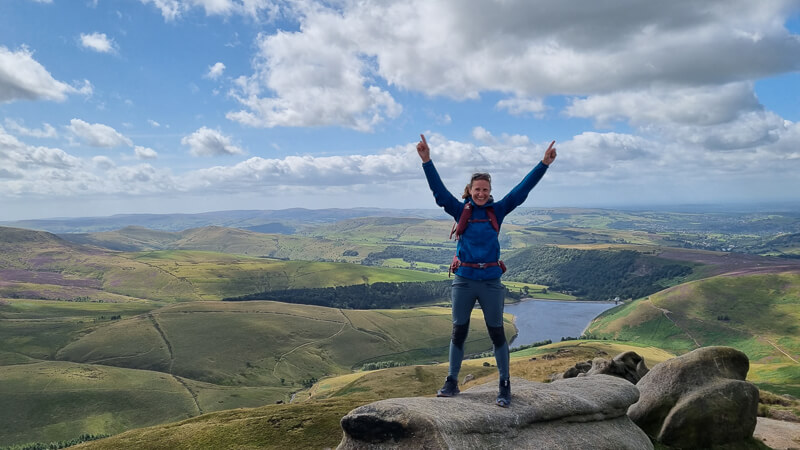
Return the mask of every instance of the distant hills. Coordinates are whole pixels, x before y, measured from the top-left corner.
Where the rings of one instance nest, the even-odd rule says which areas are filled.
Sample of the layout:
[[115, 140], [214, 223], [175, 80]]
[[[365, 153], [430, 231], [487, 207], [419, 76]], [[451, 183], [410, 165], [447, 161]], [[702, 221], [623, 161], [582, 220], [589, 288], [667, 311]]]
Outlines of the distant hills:
[[[240, 442], [246, 446], [267, 436], [277, 443], [293, 432], [308, 445], [335, 446], [340, 414], [368, 398], [433, 392], [441, 383], [443, 366], [402, 367], [360, 378], [364, 362], [391, 365], [445, 360], [451, 322], [448, 309], [435, 307], [356, 310], [264, 301], [216, 303], [221, 298], [261, 293], [288, 291], [310, 296], [331, 288], [443, 280], [455, 244], [447, 239], [452, 222], [441, 210], [288, 210], [276, 211], [232, 211], [191, 215], [142, 215], [31, 221], [28, 228], [0, 226], [0, 395], [11, 407], [0, 409], [0, 444], [70, 439], [81, 433], [118, 433], [126, 429], [182, 420], [202, 413], [300, 399], [313, 395], [326, 400], [207, 415], [179, 425], [207, 442], [232, 443], [246, 432], [238, 425], [218, 426], [213, 421], [230, 419], [269, 428]], [[588, 333], [608, 341], [581, 340], [570, 344], [570, 365], [623, 345], [651, 354], [657, 346], [677, 355], [700, 345], [732, 345], [751, 357], [751, 379], [765, 389], [800, 396], [800, 258], [800, 217], [798, 213], [655, 212], [557, 208], [520, 208], [502, 225], [501, 242], [508, 269], [505, 280], [514, 291], [568, 291], [585, 298], [633, 297], [595, 320]], [[537, 348], [514, 367], [515, 374], [542, 381], [554, 365], [537, 366], [530, 358], [563, 346]], [[133, 436], [139, 446], [148, 438], [156, 446], [185, 439], [166, 424]], [[468, 351], [487, 351], [491, 345], [477, 310]], [[478, 377], [497, 373], [483, 362], [465, 363]], [[394, 385], [413, 386], [412, 391], [393, 389]], [[344, 374], [335, 382], [323, 377]]]
[[397, 217], [442, 218], [444, 213], [434, 209], [384, 209], [380, 208], [318, 209], [293, 208], [281, 210], [238, 210], [188, 214], [127, 214], [102, 217], [64, 218], [26, 220], [0, 222], [0, 226], [5, 226], [40, 230], [55, 233], [86, 233], [118, 230], [126, 227], [135, 226], [164, 231], [178, 231], [209, 226], [216, 226], [247, 229], [252, 231], [290, 234], [300, 227], [311, 224], [329, 223], [357, 217]]

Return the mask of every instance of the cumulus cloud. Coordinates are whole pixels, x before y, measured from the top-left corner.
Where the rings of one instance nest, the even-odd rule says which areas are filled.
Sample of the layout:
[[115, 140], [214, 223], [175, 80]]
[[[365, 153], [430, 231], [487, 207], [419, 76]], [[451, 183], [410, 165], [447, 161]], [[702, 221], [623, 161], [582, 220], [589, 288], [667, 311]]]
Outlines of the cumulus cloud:
[[436, 1], [380, 2], [336, 1], [332, 7], [310, 2], [294, 9], [301, 30], [263, 34], [257, 39], [258, 51], [252, 76], [240, 79], [233, 94], [245, 109], [227, 114], [230, 119], [252, 126], [302, 126], [337, 125], [368, 131], [382, 121], [399, 115], [402, 110], [384, 84], [405, 90], [458, 99], [478, 98], [484, 91], [514, 94], [496, 105], [513, 114], [542, 113], [545, 109], [541, 98], [551, 95], [603, 95], [623, 90], [641, 92], [655, 86], [690, 88], [735, 83], [800, 69], [800, 39], [783, 28], [783, 20], [795, 4], [790, 0], [763, 2], [711, 0], [700, 5], [687, 1], [643, 3], [631, 0], [585, 4], [577, 11], [571, 3], [518, 0], [498, 2], [447, 0]]
[[68, 94], [79, 93], [91, 93], [91, 86], [87, 80], [82, 88], [76, 88], [57, 80], [38, 62], [33, 57], [33, 53], [26, 47], [13, 51], [4, 46], [0, 45], [0, 103], [18, 100], [35, 100], [42, 99], [47, 100], [64, 101]]
[[93, 157], [91, 161], [95, 168], [105, 171], [113, 168], [116, 166], [113, 161], [109, 157], [101, 155]]
[[[259, 36], [256, 72], [250, 77], [240, 77], [232, 94], [246, 109], [228, 113], [227, 118], [247, 125], [258, 127], [293, 126], [318, 126], [337, 125], [367, 132], [387, 118], [397, 117], [403, 110], [389, 92], [370, 80], [369, 63], [359, 51], [356, 35], [348, 35], [332, 30], [342, 25], [336, 14], [327, 11], [307, 19], [321, 29], [319, 33], [288, 32]], [[274, 92], [275, 96], [263, 95], [263, 91]]]
[[761, 109], [750, 82], [738, 82], [715, 86], [709, 86], [677, 88], [673, 86], [659, 86], [637, 91], [623, 90], [612, 93], [572, 99], [565, 112], [568, 116], [594, 119], [601, 126], [606, 126], [616, 120], [627, 121], [634, 125], [644, 126], [656, 123], [666, 123], [708, 125], [717, 125], [735, 120], [742, 111], [751, 111]]
[[213, 65], [208, 67], [208, 71], [205, 75], [205, 77], [211, 79], [215, 80], [219, 78], [223, 73], [226, 67], [222, 62], [218, 62]]
[[72, 119], [69, 126], [66, 127], [72, 134], [91, 146], [96, 147], [111, 148], [121, 146], [133, 146], [133, 142], [110, 126], [97, 123], [91, 124], [79, 119]]
[[116, 51], [116, 46], [113, 40], [108, 37], [105, 33], [94, 32], [89, 34], [81, 33], [80, 38], [80, 42], [83, 47], [102, 53], [110, 53]]
[[162, 15], [166, 21], [173, 21], [180, 18], [180, 16], [193, 8], [202, 8], [207, 16], [216, 16], [214, 15], [227, 16], [238, 14], [248, 16], [252, 18], [259, 18], [263, 16], [270, 18], [275, 17], [279, 11], [279, 2], [272, 0], [140, 0], [145, 4], [151, 4], [160, 10]]
[[513, 98], [505, 99], [498, 102], [495, 106], [499, 109], [504, 109], [513, 115], [518, 115], [533, 114], [536, 116], [541, 116], [547, 109], [542, 98], [527, 98], [515, 97]]
[[154, 120], [150, 119], [148, 119], [147, 122], [153, 127], [157, 128], [161, 126], [162, 125], [158, 122]]
[[230, 137], [224, 135], [220, 132], [206, 127], [202, 127], [190, 135], [186, 136], [181, 139], [181, 144], [190, 147], [190, 153], [194, 156], [210, 156], [233, 155], [240, 155], [245, 154], [244, 150], [232, 144]]
[[154, 150], [148, 147], [139, 146], [135, 146], [134, 151], [135, 155], [137, 159], [155, 159], [158, 157], [158, 153]]
[[58, 133], [54, 127], [48, 123], [44, 123], [40, 129], [34, 129], [25, 127], [24, 124], [15, 120], [10, 118], [5, 118], [5, 124], [8, 129], [20, 135], [38, 138], [54, 138], [58, 137]]

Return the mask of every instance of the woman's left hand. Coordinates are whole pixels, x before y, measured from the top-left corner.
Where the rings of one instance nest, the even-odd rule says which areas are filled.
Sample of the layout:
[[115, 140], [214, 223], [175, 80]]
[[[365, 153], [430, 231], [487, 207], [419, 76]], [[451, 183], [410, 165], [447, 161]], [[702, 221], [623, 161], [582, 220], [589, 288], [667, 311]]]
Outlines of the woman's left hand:
[[557, 155], [556, 150], [555, 146], [554, 148], [555, 141], [556, 140], [552, 141], [550, 145], [546, 151], [542, 160], [542, 164], [543, 163], [548, 166], [555, 160]]

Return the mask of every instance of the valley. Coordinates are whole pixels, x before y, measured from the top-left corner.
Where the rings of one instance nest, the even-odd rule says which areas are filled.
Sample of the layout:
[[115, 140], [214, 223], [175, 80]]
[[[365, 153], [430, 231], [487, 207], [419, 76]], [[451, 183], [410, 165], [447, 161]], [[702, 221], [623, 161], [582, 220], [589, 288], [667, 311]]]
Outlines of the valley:
[[[375, 399], [404, 395], [429, 395], [443, 379], [451, 326], [448, 293], [434, 289], [412, 303], [401, 300], [417, 286], [447, 284], [447, 265], [455, 247], [447, 238], [451, 224], [432, 211], [377, 210], [361, 216], [358, 210], [285, 211], [166, 216], [127, 217], [29, 222], [40, 230], [0, 226], [0, 397], [8, 407], [0, 409], [0, 446], [66, 440], [85, 434], [120, 436], [83, 445], [93, 448], [119, 448], [161, 438], [163, 445], [178, 437], [198, 443], [226, 442], [252, 446], [286, 432], [311, 445], [335, 445], [327, 435], [339, 427], [336, 415]], [[728, 344], [746, 353], [751, 360], [750, 380], [766, 391], [800, 396], [800, 265], [794, 233], [800, 232], [800, 217], [790, 214], [700, 214], [521, 208], [503, 228], [501, 243], [509, 271], [504, 277], [509, 303], [524, 298], [607, 300], [617, 297], [623, 302], [595, 318], [582, 339], [512, 352], [512, 374], [539, 381], [583, 358], [635, 348], [651, 364], [702, 346]], [[339, 298], [357, 286], [385, 294], [387, 306], [352, 309], [323, 299], [335, 292]], [[466, 352], [476, 355], [492, 348], [479, 310], [475, 309]], [[491, 357], [464, 361], [479, 381], [496, 376]], [[254, 423], [270, 416], [275, 430], [260, 429], [258, 437], [229, 422]], [[554, 360], [531, 361], [531, 357], [570, 349]], [[506, 316], [508, 340], [515, 334], [511, 316]], [[388, 369], [361, 370], [372, 362]]]

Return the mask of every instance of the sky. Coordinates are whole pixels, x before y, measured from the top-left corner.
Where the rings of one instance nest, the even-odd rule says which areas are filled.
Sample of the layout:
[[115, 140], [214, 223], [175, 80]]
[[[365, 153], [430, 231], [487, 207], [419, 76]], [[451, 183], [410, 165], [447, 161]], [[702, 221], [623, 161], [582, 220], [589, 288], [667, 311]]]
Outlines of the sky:
[[436, 208], [414, 147], [424, 132], [435, 164], [451, 192], [458, 196], [472, 171], [492, 172], [495, 198], [502, 197], [536, 165], [553, 139], [559, 156], [523, 206], [640, 208], [693, 204], [767, 205], [800, 200], [800, 0], [675, 0], [667, 2], [636, 0], [357, 0], [1, 0], [0, 5], [0, 220], [111, 215], [122, 213], [191, 213], [222, 210], [349, 207]]

